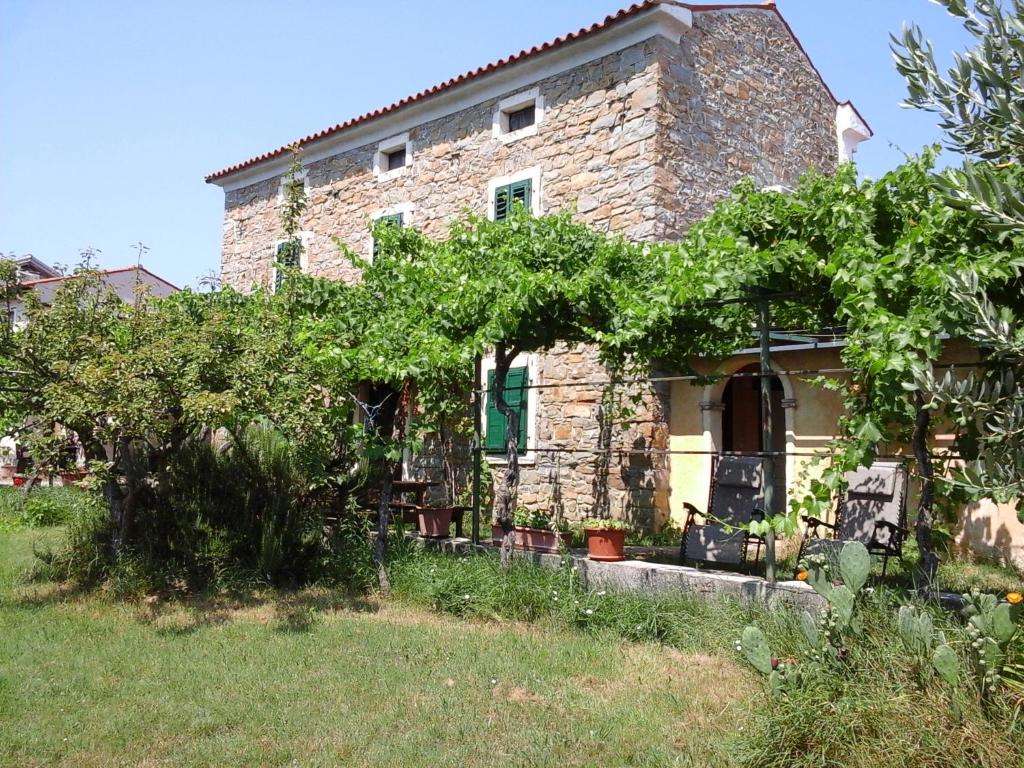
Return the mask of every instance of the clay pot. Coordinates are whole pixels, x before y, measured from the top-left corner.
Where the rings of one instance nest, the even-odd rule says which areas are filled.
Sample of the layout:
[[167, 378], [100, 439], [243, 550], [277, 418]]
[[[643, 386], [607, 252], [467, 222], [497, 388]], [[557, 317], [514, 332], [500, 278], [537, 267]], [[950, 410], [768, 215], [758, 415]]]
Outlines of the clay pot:
[[435, 509], [420, 509], [417, 514], [417, 520], [420, 536], [426, 538], [448, 538], [452, 516], [452, 508], [437, 508]]
[[564, 532], [558, 532], [546, 529], [540, 529], [517, 527], [516, 529], [521, 548], [530, 551], [549, 553], [558, 553], [560, 549], [560, 543], [567, 548], [571, 545], [572, 533], [568, 531]]
[[588, 556], [591, 560], [608, 562], [625, 560], [624, 552], [626, 531], [622, 529], [608, 529], [584, 528], [588, 549]]
[[[504, 534], [502, 526], [496, 524], [492, 524], [492, 543], [495, 547], [501, 545]], [[518, 548], [522, 538], [516, 533], [516, 548]]]
[[82, 471], [78, 471], [74, 472], [69, 472], [61, 473], [61, 481], [63, 486], [69, 486], [81, 481], [86, 477], [86, 473]]

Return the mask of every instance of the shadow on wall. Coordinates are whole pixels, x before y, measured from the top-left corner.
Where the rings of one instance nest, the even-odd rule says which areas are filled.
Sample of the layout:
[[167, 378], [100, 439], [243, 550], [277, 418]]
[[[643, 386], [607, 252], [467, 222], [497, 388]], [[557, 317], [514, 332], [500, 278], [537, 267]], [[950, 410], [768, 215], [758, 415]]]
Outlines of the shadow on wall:
[[1010, 526], [1016, 522], [1015, 511], [1008, 506], [998, 506], [991, 502], [974, 502], [965, 506], [961, 519], [960, 529], [956, 537], [958, 549], [962, 552], [972, 551], [997, 558], [1003, 563], [1012, 565], [1020, 570], [1024, 570], [1024, 545], [1020, 544], [1014, 547], [1014, 537]]
[[631, 452], [628, 456], [628, 460], [620, 464], [620, 477], [625, 487], [625, 507], [623, 517], [631, 526], [638, 530], [653, 531], [656, 523], [656, 480], [655, 465], [644, 437], [637, 436], [631, 443]]

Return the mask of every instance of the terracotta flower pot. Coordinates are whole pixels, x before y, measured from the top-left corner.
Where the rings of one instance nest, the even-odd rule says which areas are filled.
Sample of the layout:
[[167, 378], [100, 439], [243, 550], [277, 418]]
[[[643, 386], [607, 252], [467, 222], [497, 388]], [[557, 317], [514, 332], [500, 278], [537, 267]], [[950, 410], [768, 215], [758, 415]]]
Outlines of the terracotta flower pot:
[[438, 508], [436, 509], [423, 509], [418, 511], [417, 518], [419, 533], [423, 538], [448, 538], [452, 516], [452, 508]]
[[547, 529], [541, 529], [517, 527], [516, 530], [523, 549], [531, 551], [549, 553], [559, 553], [561, 544], [567, 547], [571, 544], [572, 532], [558, 532]]
[[81, 481], [86, 477], [86, 473], [81, 471], [74, 472], [69, 472], [61, 473], [61, 481], [63, 486], [69, 486]]
[[587, 542], [589, 559], [597, 561], [621, 561], [625, 559], [624, 549], [626, 531], [622, 529], [608, 529], [584, 528]]
[[[495, 546], [500, 546], [504, 535], [502, 527], [497, 524], [492, 524], [492, 544]], [[521, 538], [517, 531], [516, 536], [516, 540], [515, 544], [516, 548], [520, 548]]]

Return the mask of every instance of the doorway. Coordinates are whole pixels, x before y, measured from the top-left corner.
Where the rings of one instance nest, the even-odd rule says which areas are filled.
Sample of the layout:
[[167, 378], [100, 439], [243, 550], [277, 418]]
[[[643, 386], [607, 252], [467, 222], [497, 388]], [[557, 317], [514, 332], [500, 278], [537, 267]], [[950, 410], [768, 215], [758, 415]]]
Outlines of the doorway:
[[786, 509], [786, 416], [783, 406], [784, 392], [781, 380], [776, 376], [771, 376], [772, 446], [764, 446], [761, 426], [762, 410], [760, 387], [760, 377], [748, 375], [760, 371], [758, 364], [750, 364], [736, 371], [743, 376], [733, 375], [726, 384], [722, 397], [722, 451], [754, 454], [769, 451], [774, 454], [773, 503], [772, 514], [779, 514]]

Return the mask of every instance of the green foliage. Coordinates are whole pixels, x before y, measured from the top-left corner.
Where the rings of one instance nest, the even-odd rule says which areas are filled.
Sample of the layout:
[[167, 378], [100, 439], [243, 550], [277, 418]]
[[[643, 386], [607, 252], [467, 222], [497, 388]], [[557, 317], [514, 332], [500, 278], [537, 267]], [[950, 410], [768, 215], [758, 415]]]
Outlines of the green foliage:
[[897, 71], [906, 78], [909, 95], [905, 105], [937, 114], [951, 148], [960, 153], [998, 162], [1010, 158], [1023, 160], [1024, 134], [1021, 107], [1024, 95], [1020, 74], [1024, 65], [1024, 1], [1013, 0], [1004, 3], [991, 0], [937, 0], [953, 16], [961, 20], [964, 28], [975, 41], [975, 47], [954, 57], [954, 64], [944, 76], [938, 71], [933, 48], [916, 25], [907, 25], [899, 38], [893, 36], [893, 48]]
[[95, 492], [85, 491], [71, 487], [50, 488], [46, 487], [36, 487], [26, 494], [20, 493], [23, 510], [23, 518], [27, 525], [34, 527], [62, 525], [87, 514], [87, 510], [95, 510], [103, 504]]
[[583, 529], [606, 530], [622, 530], [629, 531], [631, 527], [625, 520], [609, 518], [585, 518], [579, 524]]
[[1002, 683], [1008, 655], [1012, 644], [1021, 633], [1021, 627], [1024, 623], [1024, 610], [1017, 594], [1014, 603], [1001, 601], [993, 595], [973, 591], [962, 596], [964, 607], [962, 612], [968, 623], [966, 631], [971, 641], [973, 667], [978, 685], [982, 695], [986, 695]]
[[514, 519], [515, 525], [527, 528], [558, 531], [569, 531], [569, 525], [567, 521], [554, 515], [549, 511], [531, 510], [522, 506], [515, 511]]
[[0, 525], [11, 527], [47, 527], [63, 525], [85, 515], [90, 511], [102, 506], [102, 501], [96, 493], [73, 487], [59, 487], [37, 486], [27, 493], [22, 489], [11, 487], [0, 488]]

